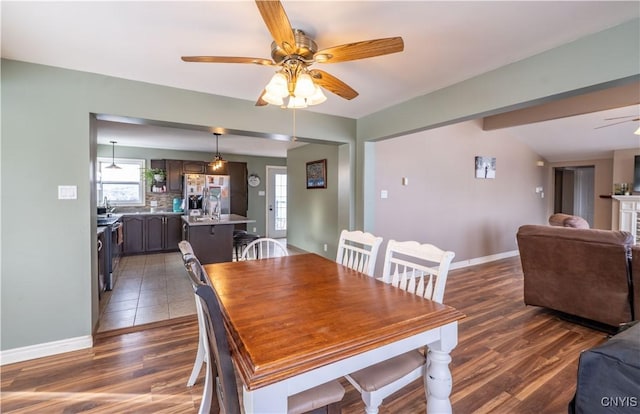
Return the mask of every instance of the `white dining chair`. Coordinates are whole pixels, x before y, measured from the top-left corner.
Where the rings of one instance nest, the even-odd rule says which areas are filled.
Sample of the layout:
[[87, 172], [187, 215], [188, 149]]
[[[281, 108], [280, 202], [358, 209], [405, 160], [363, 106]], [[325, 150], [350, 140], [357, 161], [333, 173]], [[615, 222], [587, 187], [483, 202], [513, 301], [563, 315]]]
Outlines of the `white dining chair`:
[[272, 238], [263, 237], [255, 240], [250, 243], [243, 249], [240, 260], [248, 260], [263, 259], [277, 257], [288, 256], [288, 250], [279, 242]]
[[[213, 385], [212, 376], [214, 376], [211, 368], [209, 346], [207, 335], [205, 315], [204, 315], [201, 301], [197, 295], [194, 295], [195, 300], [199, 331], [198, 346], [196, 356], [190, 377], [187, 382], [187, 387], [192, 387], [195, 383], [203, 367], [205, 368], [205, 380], [199, 414], [209, 413], [213, 394]], [[183, 257], [186, 270], [194, 290], [199, 286], [207, 283], [207, 279], [201, 264], [193, 254], [186, 252]]]
[[189, 241], [183, 240], [178, 243], [178, 246], [184, 260], [185, 256], [189, 254], [191, 255], [195, 255], [192, 246]]
[[379, 248], [383, 240], [383, 237], [377, 237], [370, 233], [358, 230], [352, 231], [342, 230], [339, 240], [337, 253], [336, 262], [363, 273], [373, 276], [375, 270], [376, 260]]
[[[382, 277], [384, 282], [414, 294], [442, 304], [449, 267], [455, 255], [452, 251], [444, 251], [431, 244], [421, 244], [415, 241], [399, 242], [390, 239], [387, 246]], [[425, 378], [426, 362], [426, 354], [419, 350], [414, 350], [350, 374], [346, 378], [360, 393], [365, 404], [367, 414], [373, 414], [378, 413], [378, 408], [383, 399], [419, 378]]]

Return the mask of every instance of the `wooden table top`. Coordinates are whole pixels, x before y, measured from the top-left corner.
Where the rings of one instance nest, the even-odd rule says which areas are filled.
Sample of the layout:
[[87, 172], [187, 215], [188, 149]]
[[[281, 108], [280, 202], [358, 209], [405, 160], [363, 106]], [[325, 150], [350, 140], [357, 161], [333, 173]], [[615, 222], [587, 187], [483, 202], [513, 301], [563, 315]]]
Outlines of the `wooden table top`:
[[218, 263], [203, 266], [221, 302], [234, 358], [245, 386], [252, 390], [328, 364], [464, 318], [463, 314], [451, 307], [418, 297], [315, 254], [303, 254], [277, 258], [249, 261]]

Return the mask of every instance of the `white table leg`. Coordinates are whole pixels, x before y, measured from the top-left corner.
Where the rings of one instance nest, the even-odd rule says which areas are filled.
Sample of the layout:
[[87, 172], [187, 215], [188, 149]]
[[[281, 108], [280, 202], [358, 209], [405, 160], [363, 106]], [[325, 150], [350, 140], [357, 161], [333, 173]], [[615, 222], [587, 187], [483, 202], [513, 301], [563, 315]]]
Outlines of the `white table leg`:
[[427, 411], [429, 414], [440, 413], [451, 413], [452, 410], [449, 398], [452, 388], [452, 377], [448, 365], [451, 360], [449, 353], [431, 349], [428, 350], [428, 368], [426, 372], [427, 396]]
[[243, 398], [244, 412], [247, 414], [279, 414], [287, 412], [287, 388], [285, 384], [277, 383], [270, 386], [257, 389], [258, 390], [248, 391], [243, 385]]
[[450, 352], [457, 344], [457, 322], [441, 327], [441, 340], [438, 342], [429, 346], [427, 356], [427, 369], [425, 372], [426, 377], [424, 382], [426, 387], [427, 403], [427, 411], [429, 414], [440, 413], [452, 414], [452, 409], [451, 404], [449, 399], [452, 388], [452, 376], [449, 367], [451, 361]]

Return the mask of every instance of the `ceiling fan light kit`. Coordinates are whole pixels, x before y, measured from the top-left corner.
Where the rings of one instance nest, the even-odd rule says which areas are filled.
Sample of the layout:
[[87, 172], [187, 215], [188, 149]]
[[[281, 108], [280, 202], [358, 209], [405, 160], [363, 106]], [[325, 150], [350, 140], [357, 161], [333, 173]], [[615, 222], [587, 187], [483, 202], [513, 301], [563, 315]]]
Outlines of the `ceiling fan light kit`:
[[292, 28], [287, 15], [280, 1], [268, 0], [256, 0], [257, 7], [273, 39], [271, 46], [272, 60], [262, 58], [215, 56], [183, 56], [182, 60], [186, 62], [229, 63], [247, 63], [281, 67], [271, 79], [256, 102], [256, 107], [271, 104], [286, 108], [301, 108], [322, 103], [327, 99], [322, 90], [323, 88], [349, 101], [359, 94], [339, 79], [321, 70], [308, 70], [313, 63], [335, 63], [384, 55], [403, 51], [404, 45], [402, 37], [395, 37], [369, 40], [345, 44], [328, 48], [318, 51], [317, 45], [304, 31]]

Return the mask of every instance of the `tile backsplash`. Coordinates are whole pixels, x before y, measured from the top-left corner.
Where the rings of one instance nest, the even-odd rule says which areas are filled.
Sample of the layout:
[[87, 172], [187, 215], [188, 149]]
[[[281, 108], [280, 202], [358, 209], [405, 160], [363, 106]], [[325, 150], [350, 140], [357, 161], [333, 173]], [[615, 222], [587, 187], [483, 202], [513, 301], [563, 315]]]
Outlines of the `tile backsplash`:
[[166, 193], [150, 192], [146, 192], [145, 199], [145, 207], [129, 207], [121, 206], [116, 208], [116, 213], [131, 213], [143, 210], [148, 210], [152, 207], [151, 204], [152, 201], [156, 201], [158, 205], [153, 207], [159, 211], [173, 211], [173, 198], [181, 198], [179, 193]]

